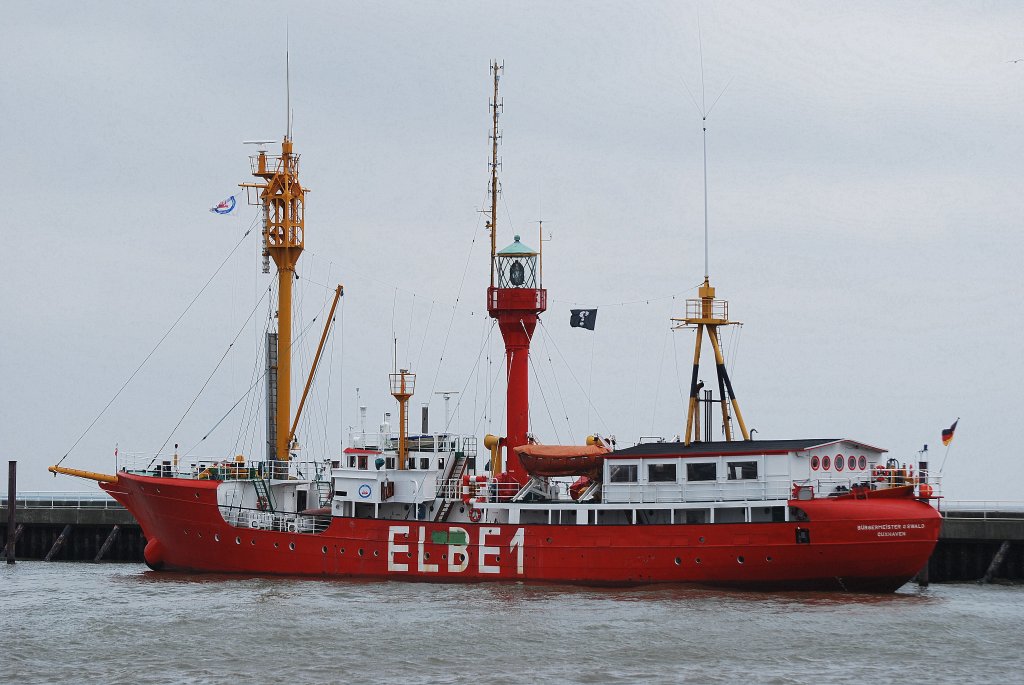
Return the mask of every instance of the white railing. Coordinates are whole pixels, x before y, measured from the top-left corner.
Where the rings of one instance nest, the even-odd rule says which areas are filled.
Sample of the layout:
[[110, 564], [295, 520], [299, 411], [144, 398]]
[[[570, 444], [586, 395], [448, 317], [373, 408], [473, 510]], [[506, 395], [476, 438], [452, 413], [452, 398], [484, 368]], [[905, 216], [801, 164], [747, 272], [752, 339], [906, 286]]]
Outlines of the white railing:
[[[131, 473], [170, 478], [196, 479], [201, 477], [213, 480], [247, 480], [271, 477], [269, 462], [261, 460], [236, 461], [230, 458], [216, 457], [183, 457], [177, 458], [173, 455], [145, 453], [125, 453], [118, 458], [117, 468]], [[299, 461], [293, 460], [286, 463], [289, 476], [295, 476], [303, 480], [315, 480], [318, 474], [327, 474], [330, 470], [329, 460], [317, 461]]]
[[[123, 506], [103, 491], [66, 492], [54, 491], [24, 491], [18, 493], [16, 499], [16, 508], [21, 509], [123, 509]], [[6, 508], [8, 504], [8, 494], [0, 494], [0, 507]]]
[[957, 501], [944, 501], [940, 507], [940, 511], [946, 518], [1000, 520], [1018, 520], [1024, 517], [1024, 501], [972, 500], [961, 500]]
[[321, 533], [328, 528], [332, 520], [332, 516], [314, 516], [281, 512], [271, 512], [248, 508], [220, 506], [221, 515], [228, 524], [238, 528], [247, 529], [300, 533]]

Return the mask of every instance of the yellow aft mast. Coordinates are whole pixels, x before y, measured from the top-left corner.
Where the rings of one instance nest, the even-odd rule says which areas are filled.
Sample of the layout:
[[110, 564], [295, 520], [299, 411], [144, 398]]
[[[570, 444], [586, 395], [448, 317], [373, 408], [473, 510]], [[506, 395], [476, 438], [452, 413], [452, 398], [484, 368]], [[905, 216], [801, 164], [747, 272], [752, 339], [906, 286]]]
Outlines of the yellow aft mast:
[[292, 284], [296, 277], [296, 265], [304, 245], [304, 189], [299, 180], [299, 156], [293, 152], [293, 144], [289, 134], [282, 140], [280, 156], [268, 155], [264, 149], [251, 158], [253, 175], [262, 181], [255, 183], [245, 183], [240, 186], [258, 191], [258, 202], [263, 208], [263, 237], [264, 255], [273, 258], [278, 274], [276, 396], [276, 413], [274, 417], [274, 459], [283, 462], [289, 461], [291, 381], [292, 311]]
[[725, 437], [727, 441], [733, 440], [729, 411], [730, 400], [744, 441], [750, 438], [726, 368], [720, 342], [719, 327], [740, 324], [729, 319], [727, 300], [715, 300], [715, 289], [709, 284], [709, 278], [705, 275], [705, 280], [698, 290], [699, 299], [687, 299], [687, 317], [671, 319], [680, 323], [678, 327], [696, 327], [696, 338], [684, 443], [700, 440], [698, 394], [702, 385], [698, 379], [703, 334], [705, 329], [714, 351]]

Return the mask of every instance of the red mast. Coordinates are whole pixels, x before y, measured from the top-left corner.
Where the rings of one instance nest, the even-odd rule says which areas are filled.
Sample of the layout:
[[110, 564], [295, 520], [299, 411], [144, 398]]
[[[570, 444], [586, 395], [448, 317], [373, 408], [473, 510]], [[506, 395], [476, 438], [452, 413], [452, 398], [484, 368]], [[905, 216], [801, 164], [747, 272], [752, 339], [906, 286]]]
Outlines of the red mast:
[[496, 253], [497, 197], [500, 191], [497, 174], [497, 144], [500, 138], [498, 119], [502, 105], [498, 98], [498, 82], [504, 66], [492, 61], [491, 68], [494, 78], [494, 95], [491, 102], [493, 129], [491, 135], [492, 146], [490, 190], [491, 206], [487, 224], [491, 238], [491, 283], [487, 295], [488, 314], [497, 320], [505, 344], [507, 381], [507, 410], [506, 435], [500, 442], [506, 447], [505, 470], [508, 478], [522, 485], [529, 480], [513, 448], [526, 444], [529, 427], [529, 349], [539, 314], [546, 310], [546, 290], [541, 287], [541, 275], [538, 268], [539, 253], [520, 242], [520, 236], [516, 235], [512, 244]]

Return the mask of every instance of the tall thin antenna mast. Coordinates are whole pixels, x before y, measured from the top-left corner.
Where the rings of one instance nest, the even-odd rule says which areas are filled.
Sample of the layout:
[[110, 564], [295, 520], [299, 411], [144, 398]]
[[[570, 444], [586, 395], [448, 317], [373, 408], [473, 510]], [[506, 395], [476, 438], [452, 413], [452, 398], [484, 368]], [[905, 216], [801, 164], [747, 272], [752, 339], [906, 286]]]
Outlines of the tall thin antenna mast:
[[697, 17], [699, 54], [701, 73], [701, 107], [703, 142], [703, 165], [704, 187], [704, 234], [705, 280], [709, 279], [709, 243], [708, 220], [708, 189], [707, 166], [707, 147], [706, 140], [708, 112], [706, 106], [706, 94], [702, 44], [702, 35], [698, 12]]
[[286, 112], [286, 138], [291, 140], [292, 134], [292, 111], [290, 105], [290, 30], [286, 21]]
[[500, 137], [498, 125], [499, 117], [502, 105], [498, 98], [498, 88], [500, 76], [503, 71], [503, 61], [500, 65], [496, 60], [491, 60], [490, 69], [493, 74], [493, 97], [490, 104], [492, 112], [492, 130], [490, 135], [492, 146], [490, 165], [491, 176], [490, 181], [490, 196], [491, 204], [487, 227], [490, 231], [491, 247], [491, 268], [490, 287], [494, 288], [495, 282], [496, 236], [497, 201], [499, 191], [498, 182], [498, 168], [499, 164], [497, 154]]

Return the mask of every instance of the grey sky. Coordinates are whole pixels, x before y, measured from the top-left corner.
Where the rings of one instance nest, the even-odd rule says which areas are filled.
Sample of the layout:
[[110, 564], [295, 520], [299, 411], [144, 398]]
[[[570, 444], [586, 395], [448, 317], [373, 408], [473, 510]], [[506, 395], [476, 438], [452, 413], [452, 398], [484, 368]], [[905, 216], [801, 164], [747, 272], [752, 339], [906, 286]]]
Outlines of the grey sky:
[[[491, 393], [492, 425], [481, 418], [500, 359], [495, 330], [488, 375], [470, 373], [485, 337], [486, 238], [479, 213], [486, 193], [488, 59], [505, 60], [500, 248], [518, 231], [533, 246], [541, 213], [555, 239], [545, 245], [545, 283], [552, 301], [534, 350], [533, 427], [543, 441], [578, 441], [595, 429], [630, 443], [639, 435], [675, 436], [685, 420], [679, 381], [687, 382], [693, 332], [666, 333], [703, 274], [700, 119], [686, 89], [701, 98], [696, 5], [677, 3], [324, 3], [294, 3], [289, 12], [295, 141], [308, 187], [306, 252], [300, 265], [301, 326], [309, 323], [339, 280], [347, 286], [343, 321], [302, 435], [312, 454], [337, 451], [344, 426], [355, 423], [356, 386], [374, 421], [394, 404], [386, 393], [392, 329], [399, 338], [399, 357], [421, 375], [414, 408], [431, 398], [437, 428], [444, 408], [429, 390], [463, 390], [459, 429], [501, 431], [502, 391]], [[701, 3], [706, 93], [709, 103], [732, 81], [709, 119], [711, 279], [744, 327], [729, 365], [745, 417], [760, 438], [849, 437], [884, 447], [906, 461], [926, 442], [940, 463], [939, 430], [962, 417], [946, 470], [946, 494], [959, 499], [1019, 499], [1024, 476], [1016, 420], [1021, 414], [1021, 255], [1024, 62], [1024, 13], [1020, 3]], [[224, 219], [206, 211], [248, 177], [246, 138], [280, 138], [284, 131], [284, 17], [276, 3], [12, 3], [5, 10], [0, 36], [6, 52], [0, 80], [5, 216], [2, 374], [0, 456], [20, 459], [22, 489], [84, 489], [88, 484], [44, 473], [71, 445], [240, 239], [255, 212]], [[259, 272], [257, 233], [251, 234], [148, 365], [64, 463], [109, 472], [114, 448], [152, 452], [168, 438], [186, 448], [197, 442], [249, 386], [266, 309], [262, 306], [177, 432], [171, 431], [271, 280]], [[197, 453], [258, 455], [241, 408], [227, 418]], [[595, 334], [568, 328], [569, 303], [601, 307]], [[307, 364], [322, 318], [301, 351]]]

